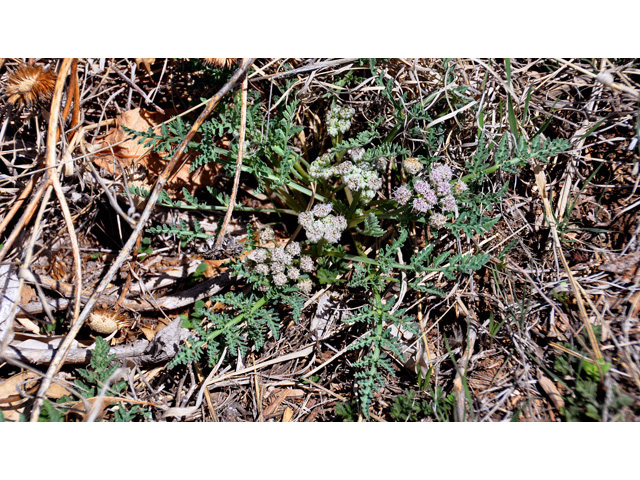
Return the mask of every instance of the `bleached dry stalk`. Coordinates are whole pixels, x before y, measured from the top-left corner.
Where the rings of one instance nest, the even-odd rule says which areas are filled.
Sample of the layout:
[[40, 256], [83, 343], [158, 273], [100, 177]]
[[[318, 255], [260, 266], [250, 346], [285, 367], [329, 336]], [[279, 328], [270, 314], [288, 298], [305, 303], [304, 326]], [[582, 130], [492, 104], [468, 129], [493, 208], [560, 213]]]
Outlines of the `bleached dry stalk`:
[[246, 127], [247, 105], [247, 95], [248, 81], [246, 76], [242, 83], [241, 104], [241, 122], [239, 136], [239, 142], [237, 159], [232, 191], [231, 195], [229, 199], [229, 204], [222, 224], [216, 238], [215, 246], [220, 247], [224, 239], [225, 232], [227, 228], [231, 218], [235, 204], [236, 199], [239, 186], [239, 182], [242, 169], [242, 164], [244, 149]]

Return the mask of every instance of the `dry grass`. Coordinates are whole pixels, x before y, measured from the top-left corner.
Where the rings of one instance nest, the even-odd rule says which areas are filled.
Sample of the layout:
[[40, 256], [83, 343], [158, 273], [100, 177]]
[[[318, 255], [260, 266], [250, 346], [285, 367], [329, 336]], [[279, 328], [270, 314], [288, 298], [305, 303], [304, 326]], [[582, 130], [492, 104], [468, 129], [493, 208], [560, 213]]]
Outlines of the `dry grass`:
[[[444, 297], [407, 291], [402, 306], [420, 322], [427, 357], [420, 372], [429, 375], [428, 388], [416, 393], [419, 400], [434, 401], [429, 392], [439, 387], [445, 397], [457, 392], [448, 414], [420, 414], [424, 420], [535, 421], [586, 420], [592, 406], [603, 421], [636, 421], [640, 391], [640, 260], [638, 103], [640, 99], [640, 63], [631, 60], [515, 59], [509, 63], [485, 59], [394, 59], [376, 64], [406, 112], [417, 102], [430, 111], [437, 103], [446, 114], [429, 121], [407, 121], [396, 131], [397, 141], [413, 152], [425, 146], [415, 133], [441, 127], [444, 132], [431, 154], [462, 168], [477, 148], [480, 130], [488, 142], [509, 135], [532, 139], [543, 127], [545, 136], [569, 140], [571, 148], [545, 164], [527, 165], [517, 175], [499, 170], [489, 177], [485, 193], [495, 192], [508, 182], [508, 195], [493, 210], [501, 219], [488, 235], [446, 244], [463, 253], [478, 249], [491, 254], [491, 261], [472, 275], [460, 275], [454, 282], [435, 276], [436, 286], [448, 294]], [[98, 155], [95, 145], [113, 128], [116, 115], [138, 107], [193, 119], [192, 106], [215, 94], [229, 75], [196, 62], [164, 59], [78, 59], [77, 68], [78, 99], [68, 87], [64, 99], [81, 115], [65, 107], [56, 139], [56, 160], [66, 162], [62, 184], [80, 246], [72, 247], [58, 199], [41, 197], [49, 111], [40, 99], [20, 98], [11, 78], [23, 62], [7, 58], [1, 68], [3, 93], [0, 132], [0, 233], [4, 243], [14, 233], [13, 246], [1, 250], [5, 263], [28, 266], [31, 275], [21, 272], [20, 304], [9, 316], [13, 338], [4, 331], [0, 382], [27, 368], [44, 376], [48, 356], [29, 351], [24, 341], [47, 343], [44, 324], [59, 323], [49, 330], [58, 341], [68, 335], [68, 323], [57, 320], [74, 309], [74, 249], [82, 260], [81, 304], [85, 305], [130, 236], [142, 206], [122, 194], [134, 182], [152, 190], [155, 179], [146, 177], [144, 159], [108, 172], [88, 167]], [[336, 421], [336, 403], [354, 401], [353, 362], [359, 353], [345, 349], [365, 332], [340, 321], [362, 302], [362, 293], [335, 286], [328, 326], [319, 340], [309, 331], [321, 295], [306, 304], [301, 323], [285, 320], [280, 337], [241, 360], [227, 358], [212, 370], [196, 364], [167, 371], [166, 358], [128, 367], [130, 384], [124, 396], [151, 403], [153, 419], [200, 421]], [[319, 128], [331, 94], [357, 109], [356, 129], [380, 119], [380, 131], [390, 132], [398, 120], [366, 64], [349, 59], [258, 59], [249, 70], [248, 86], [273, 112], [291, 98], [299, 100], [295, 122], [306, 127], [295, 145], [309, 160], [321, 150]], [[169, 238], [150, 255], [129, 257], [97, 301], [98, 310], [112, 310], [126, 327], [112, 334], [113, 351], [123, 360], [180, 314], [188, 314], [193, 302], [156, 305], [163, 299], [193, 287], [186, 282], [203, 257], [199, 251], [182, 251]], [[416, 368], [396, 359], [397, 374], [374, 400], [371, 420], [390, 421], [395, 398], [417, 388]], [[225, 232], [242, 241], [248, 223], [261, 224], [271, 215], [236, 208]], [[77, 360], [97, 333], [83, 327], [58, 378], [74, 379]], [[238, 186], [238, 207], [272, 209], [278, 206], [256, 193], [250, 182]], [[557, 366], [583, 358], [602, 373], [591, 383], [574, 361], [572, 371]], [[158, 222], [188, 218], [190, 214], [156, 207], [152, 219]], [[219, 262], [212, 261], [206, 274], [214, 288], [225, 288]], [[210, 233], [226, 209], [197, 216]], [[212, 187], [231, 194], [233, 175], [215, 179]], [[450, 91], [463, 85], [471, 103], [460, 107]], [[42, 59], [36, 63], [57, 71], [59, 61]], [[232, 58], [209, 63], [235, 70]], [[284, 93], [279, 101], [271, 101], [275, 90]], [[5, 418], [13, 418], [0, 399]], [[425, 240], [415, 237], [415, 249]], [[594, 387], [593, 398], [583, 392]]]

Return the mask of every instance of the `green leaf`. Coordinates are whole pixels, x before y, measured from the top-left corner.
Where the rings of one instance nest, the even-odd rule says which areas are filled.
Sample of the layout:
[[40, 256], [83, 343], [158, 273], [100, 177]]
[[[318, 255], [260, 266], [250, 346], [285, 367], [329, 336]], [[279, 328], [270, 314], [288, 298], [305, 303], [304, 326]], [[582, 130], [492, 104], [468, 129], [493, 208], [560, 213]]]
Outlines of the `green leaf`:
[[320, 284], [325, 284], [334, 283], [337, 277], [337, 273], [335, 271], [322, 268], [317, 270], [317, 278]]
[[380, 227], [380, 224], [378, 219], [374, 213], [369, 213], [368, 217], [365, 219], [363, 233], [366, 235], [374, 237], [380, 237], [384, 235], [387, 231]]

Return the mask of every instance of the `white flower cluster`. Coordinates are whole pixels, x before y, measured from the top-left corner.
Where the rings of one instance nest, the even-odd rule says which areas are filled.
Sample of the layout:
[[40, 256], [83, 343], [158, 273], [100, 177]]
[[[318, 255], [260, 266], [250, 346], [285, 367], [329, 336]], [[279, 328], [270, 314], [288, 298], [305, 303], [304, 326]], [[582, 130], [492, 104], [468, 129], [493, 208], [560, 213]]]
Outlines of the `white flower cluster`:
[[311, 291], [313, 284], [311, 280], [307, 278], [301, 278], [302, 273], [312, 273], [315, 269], [315, 263], [311, 257], [307, 256], [300, 256], [301, 250], [301, 245], [297, 242], [291, 242], [285, 247], [277, 247], [269, 249], [265, 248], [257, 248], [247, 257], [254, 263], [253, 270], [260, 277], [259, 282], [256, 288], [261, 291], [267, 291], [272, 284], [278, 286], [284, 286], [290, 281], [297, 281], [298, 288], [304, 293], [308, 293]]
[[[453, 174], [449, 166], [435, 163], [431, 168], [427, 179], [416, 178], [413, 183], [413, 193], [407, 185], [402, 185], [393, 192], [392, 197], [397, 203], [403, 206], [412, 201], [413, 210], [425, 214], [432, 212], [430, 220], [432, 225], [437, 228], [444, 227], [446, 220], [445, 214], [451, 212], [458, 213], [457, 201], [454, 195], [458, 195], [469, 189], [464, 181], [458, 179], [452, 186], [451, 181]], [[441, 212], [434, 212], [436, 206], [440, 206]], [[407, 163], [408, 158], [405, 162], [405, 169], [412, 163]], [[416, 174], [420, 171], [416, 165]]]
[[327, 131], [331, 137], [335, 137], [348, 131], [351, 125], [351, 119], [355, 113], [355, 109], [350, 107], [342, 107], [335, 105], [329, 110], [326, 117]]
[[386, 160], [382, 157], [374, 160], [373, 162], [364, 160], [366, 152], [364, 148], [355, 148], [348, 151], [351, 160], [346, 160], [336, 165], [331, 164], [332, 156], [331, 152], [325, 154], [317, 159], [310, 165], [309, 172], [311, 177], [319, 179], [328, 179], [335, 176], [340, 177], [345, 185], [353, 192], [359, 192], [363, 202], [368, 203], [375, 197], [377, 192], [382, 186], [382, 181], [377, 170], [382, 166], [383, 170], [386, 166]]
[[323, 239], [330, 243], [337, 243], [340, 239], [342, 232], [347, 228], [347, 221], [342, 215], [334, 215], [330, 213], [333, 207], [329, 204], [316, 204], [311, 211], [300, 213], [298, 219], [299, 224], [303, 226], [307, 235], [308, 240], [312, 243], [320, 242]]
[[309, 167], [309, 174], [312, 178], [321, 179], [327, 179], [335, 175], [334, 167], [331, 166], [332, 160], [332, 155], [330, 150], [329, 152], [324, 154], [311, 163]]
[[274, 240], [275, 238], [275, 233], [273, 229], [268, 226], [263, 228], [260, 232], [258, 236], [259, 239], [262, 244], [267, 243]]

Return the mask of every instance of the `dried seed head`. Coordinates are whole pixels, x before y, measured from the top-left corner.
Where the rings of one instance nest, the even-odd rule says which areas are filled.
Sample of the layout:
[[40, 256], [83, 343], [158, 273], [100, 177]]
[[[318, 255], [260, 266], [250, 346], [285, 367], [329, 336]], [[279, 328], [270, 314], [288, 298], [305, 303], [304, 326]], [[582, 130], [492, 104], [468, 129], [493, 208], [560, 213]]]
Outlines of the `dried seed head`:
[[117, 331], [117, 330], [131, 326], [132, 323], [130, 319], [123, 315], [113, 311], [104, 310], [100, 311], [96, 311], [91, 313], [87, 319], [86, 323], [91, 329], [97, 333], [107, 335], [111, 334]]
[[423, 165], [418, 158], [411, 157], [406, 159], [405, 159], [403, 164], [405, 171], [412, 175], [416, 175], [423, 169]]
[[229, 68], [236, 64], [238, 59], [236, 58], [203, 58], [203, 62], [216, 68]]
[[11, 71], [7, 74], [3, 91], [9, 104], [16, 105], [20, 108], [25, 106], [30, 107], [37, 103], [44, 102], [50, 99], [54, 89], [57, 77], [55, 73], [40, 65], [34, 65], [22, 64], [16, 70]]

